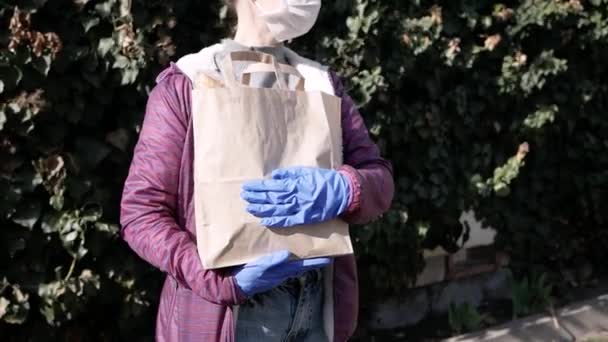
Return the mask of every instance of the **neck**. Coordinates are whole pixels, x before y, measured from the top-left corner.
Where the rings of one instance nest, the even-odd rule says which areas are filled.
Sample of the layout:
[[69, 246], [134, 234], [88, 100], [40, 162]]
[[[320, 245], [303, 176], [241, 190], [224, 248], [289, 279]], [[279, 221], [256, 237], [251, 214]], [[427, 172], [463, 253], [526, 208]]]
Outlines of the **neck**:
[[237, 29], [234, 39], [236, 42], [246, 46], [253, 47], [276, 46], [281, 44], [272, 35], [265, 22], [256, 15], [253, 8], [250, 7], [249, 13], [239, 13]]
[[245, 46], [253, 47], [277, 46], [281, 44], [268, 32], [264, 32], [263, 30], [247, 29], [243, 28], [239, 25], [235, 34], [234, 41]]

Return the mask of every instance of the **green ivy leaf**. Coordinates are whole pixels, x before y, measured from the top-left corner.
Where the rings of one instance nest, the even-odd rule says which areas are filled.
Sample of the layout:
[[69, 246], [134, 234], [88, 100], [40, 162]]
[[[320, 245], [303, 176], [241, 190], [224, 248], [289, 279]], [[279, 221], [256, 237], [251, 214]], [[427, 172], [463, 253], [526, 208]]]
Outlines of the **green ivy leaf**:
[[499, 183], [494, 185], [494, 191], [498, 197], [507, 197], [511, 192], [509, 186], [503, 183]]
[[106, 38], [103, 38], [99, 40], [98, 46], [97, 50], [100, 55], [100, 57], [104, 57], [113, 49], [116, 44], [114, 38], [110, 37]]
[[26, 321], [30, 307], [28, 299], [29, 299], [28, 294], [24, 293], [19, 286], [9, 284], [6, 278], [4, 278], [0, 283], [0, 321], [10, 324], [22, 324]]
[[114, 0], [107, 0], [96, 4], [95, 7], [96, 12], [102, 17], [107, 17], [111, 16], [112, 12], [112, 8], [115, 2]]
[[43, 56], [36, 58], [35, 57], [32, 61], [32, 65], [34, 69], [41, 73], [42, 75], [47, 76], [50, 70], [52, 62], [51, 55], [43, 55]]
[[115, 60], [112, 66], [113, 68], [118, 69], [123, 69], [127, 68], [130, 64], [130, 62], [128, 58], [122, 55], [117, 55], [119, 56], [116, 56]]
[[79, 231], [72, 231], [62, 236], [62, 240], [66, 243], [71, 243], [75, 241], [78, 237], [79, 235]]
[[89, 31], [96, 26], [100, 24], [101, 21], [99, 17], [90, 17], [86, 19], [81, 23], [85, 32], [87, 32]]
[[121, 85], [127, 85], [135, 83], [139, 74], [139, 70], [134, 68], [126, 68], [128, 69], [123, 69], [122, 72]]
[[2, 131], [7, 120], [5, 112], [3, 108], [1, 106], [0, 109], [0, 131]]
[[44, 233], [47, 234], [58, 232], [60, 228], [59, 224], [59, 220], [60, 218], [58, 214], [54, 212], [52, 213], [45, 214], [41, 221], [41, 228]]
[[556, 113], [560, 110], [557, 105], [551, 105], [549, 106], [544, 106], [540, 108], [531, 114], [524, 120], [523, 125], [529, 128], [536, 129], [542, 128], [545, 124], [554, 122]]
[[42, 208], [40, 202], [36, 201], [29, 201], [26, 203], [24, 203], [20, 206], [12, 217], [13, 222], [27, 228], [31, 230], [38, 221], [40, 217], [41, 212]]
[[14, 89], [18, 86], [22, 79], [23, 75], [19, 67], [0, 67], [0, 95], [4, 92], [9, 91]]

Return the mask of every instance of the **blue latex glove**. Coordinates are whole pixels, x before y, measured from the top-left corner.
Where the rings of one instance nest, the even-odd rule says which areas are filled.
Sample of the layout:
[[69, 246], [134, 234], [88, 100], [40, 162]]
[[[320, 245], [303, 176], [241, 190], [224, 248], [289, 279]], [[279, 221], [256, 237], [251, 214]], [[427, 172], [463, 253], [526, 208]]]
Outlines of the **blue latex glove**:
[[241, 197], [248, 202], [247, 211], [257, 217], [262, 218], [261, 225], [274, 228], [289, 227], [298, 225], [319, 223], [336, 218], [347, 209], [350, 199], [350, 186], [348, 178], [335, 170], [316, 168], [295, 167], [297, 168], [277, 169], [272, 174], [272, 179], [253, 181], [244, 184]]
[[264, 257], [238, 268], [234, 276], [237, 284], [244, 294], [250, 297], [258, 293], [262, 293], [270, 290], [281, 284], [290, 278], [298, 277], [308, 271], [324, 267], [330, 264], [331, 260], [328, 258], [322, 258], [299, 260], [288, 261], [290, 254], [288, 251], [280, 251]]

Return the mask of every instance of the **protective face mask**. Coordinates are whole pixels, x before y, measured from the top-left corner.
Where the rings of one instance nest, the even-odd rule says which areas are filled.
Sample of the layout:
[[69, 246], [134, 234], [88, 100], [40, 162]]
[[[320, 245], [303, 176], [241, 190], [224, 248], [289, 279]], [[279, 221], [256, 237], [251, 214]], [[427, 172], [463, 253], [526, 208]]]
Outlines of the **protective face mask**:
[[260, 16], [266, 23], [270, 31], [276, 40], [280, 42], [296, 38], [305, 34], [311, 30], [317, 20], [321, 6], [321, 0], [281, 0], [280, 8], [274, 11], [266, 11], [259, 6], [257, 2], [254, 1]]

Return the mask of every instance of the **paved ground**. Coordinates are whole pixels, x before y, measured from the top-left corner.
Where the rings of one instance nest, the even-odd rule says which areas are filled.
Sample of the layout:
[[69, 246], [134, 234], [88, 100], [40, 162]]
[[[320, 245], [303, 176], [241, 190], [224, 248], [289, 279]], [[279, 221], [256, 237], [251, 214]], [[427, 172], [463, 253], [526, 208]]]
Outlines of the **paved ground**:
[[[516, 341], [537, 342], [586, 341], [590, 336], [608, 334], [608, 294], [592, 299], [575, 303], [555, 312], [555, 316], [547, 315], [539, 315], [512, 322], [480, 332], [460, 336], [445, 340], [449, 342], [469, 342], [484, 341], [501, 342]], [[591, 341], [608, 341], [608, 338]]]

